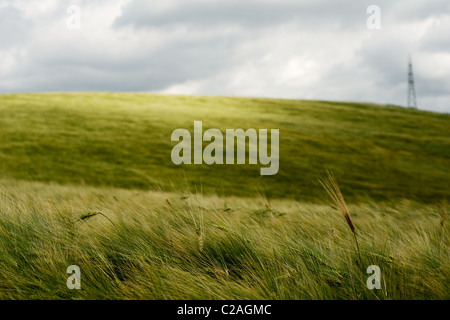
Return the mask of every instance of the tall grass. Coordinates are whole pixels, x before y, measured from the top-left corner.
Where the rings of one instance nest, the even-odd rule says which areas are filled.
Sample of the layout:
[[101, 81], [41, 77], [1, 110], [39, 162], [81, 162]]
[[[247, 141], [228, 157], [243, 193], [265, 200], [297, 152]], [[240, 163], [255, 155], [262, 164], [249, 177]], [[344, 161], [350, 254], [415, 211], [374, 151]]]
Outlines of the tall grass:
[[[364, 266], [375, 264], [381, 267], [383, 291], [369, 290], [365, 284], [368, 276], [354, 260], [355, 251], [350, 249], [355, 239], [348, 232], [349, 224], [326, 205], [302, 203], [290, 200], [270, 200], [270, 209], [266, 207], [267, 199], [191, 195], [180, 191], [170, 193], [68, 186], [0, 180], [0, 299], [450, 299], [450, 266], [448, 224], [442, 225], [441, 250], [438, 254], [436, 236], [436, 217], [440, 216], [442, 206], [426, 205], [407, 200], [395, 202], [376, 203], [368, 199], [365, 203], [347, 204], [353, 227], [357, 226]], [[81, 269], [81, 290], [69, 290], [66, 286], [68, 265], [78, 265]], [[92, 212], [101, 212], [111, 220], [105, 218]]]

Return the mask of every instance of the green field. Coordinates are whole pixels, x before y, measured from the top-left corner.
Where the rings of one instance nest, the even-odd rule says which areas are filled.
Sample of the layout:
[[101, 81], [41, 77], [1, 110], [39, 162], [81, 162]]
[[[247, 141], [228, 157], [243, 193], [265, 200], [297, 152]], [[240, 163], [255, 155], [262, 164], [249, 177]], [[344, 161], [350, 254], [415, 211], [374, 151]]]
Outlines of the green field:
[[[378, 200], [389, 200], [405, 198], [428, 202], [441, 201], [450, 189], [450, 115], [374, 105], [309, 101], [206, 97], [190, 97], [138, 94], [95, 93], [91, 94], [46, 94], [0, 95], [0, 176], [22, 180], [130, 188], [171, 190], [189, 186], [192, 191], [200, 190], [206, 194], [252, 196], [256, 193], [262, 193], [270, 198], [289, 198], [302, 201], [323, 202], [323, 194], [316, 178], [326, 167], [334, 172], [347, 199], [358, 200], [368, 197]], [[234, 129], [280, 129], [280, 168], [277, 175], [260, 177], [258, 165], [173, 165], [170, 156], [175, 142], [170, 141], [171, 133], [178, 128], [186, 128], [192, 132], [194, 119], [203, 121], [203, 128]]]
[[[99, 93], [0, 94], [0, 299], [450, 299], [450, 241], [446, 202], [450, 191], [450, 115], [395, 107], [356, 103], [239, 98], [171, 96], [147, 94]], [[171, 161], [171, 133], [178, 128], [192, 129], [195, 120], [203, 120], [203, 129], [280, 129], [280, 169], [276, 176], [259, 176], [260, 165], [174, 165]], [[347, 204], [356, 232], [359, 248], [355, 247], [354, 236], [336, 204], [327, 195], [318, 180], [327, 168], [334, 174]], [[69, 290], [66, 285], [68, 265], [79, 265], [82, 273], [81, 290]], [[378, 264], [382, 273], [382, 290], [368, 290], [366, 268]]]

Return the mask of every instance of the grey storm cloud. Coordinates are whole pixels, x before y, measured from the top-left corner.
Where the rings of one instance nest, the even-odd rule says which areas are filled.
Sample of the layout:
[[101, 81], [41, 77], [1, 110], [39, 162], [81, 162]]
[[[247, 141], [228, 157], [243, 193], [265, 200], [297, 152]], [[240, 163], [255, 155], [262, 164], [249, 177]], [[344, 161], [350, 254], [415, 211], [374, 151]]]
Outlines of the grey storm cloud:
[[31, 26], [29, 22], [24, 17], [20, 11], [14, 8], [6, 7], [0, 9], [0, 49], [15, 46], [21, 44], [27, 40], [29, 34], [28, 30]]
[[[45, 0], [32, 2], [24, 0], [0, 0], [0, 92], [81, 91], [133, 91], [209, 95], [252, 96], [286, 98], [357, 101], [404, 105], [406, 98], [407, 55], [412, 54], [417, 85], [419, 105], [423, 109], [450, 112], [450, 44], [448, 37], [450, 30], [450, 4], [448, 0], [376, 1], [381, 10], [381, 30], [369, 30], [365, 24], [369, 15], [366, 11], [373, 1], [359, 0], [248, 0], [244, 1], [194, 0], [145, 1], [141, 0]], [[71, 5], [79, 6], [81, 14], [81, 30], [68, 30], [66, 23], [71, 16], [66, 9]]]
[[[355, 23], [362, 19], [361, 12], [367, 7], [362, 0], [358, 2], [346, 0], [337, 2], [315, 0], [317, 1], [256, 1], [252, 0], [242, 1], [237, 0], [221, 1], [204, 1], [194, 0], [192, 1], [179, 1], [176, 6], [169, 6], [156, 10], [152, 7], [152, 3], [147, 1], [133, 1], [124, 7], [122, 16], [117, 19], [115, 26], [132, 25], [136, 27], [148, 27], [191, 26], [202, 28], [207, 28], [221, 26], [240, 26], [246, 28], [269, 28], [276, 25], [292, 22], [302, 25], [313, 25], [317, 28], [328, 28], [337, 22], [342, 27]], [[356, 17], [356, 19], [349, 19], [349, 17]]]

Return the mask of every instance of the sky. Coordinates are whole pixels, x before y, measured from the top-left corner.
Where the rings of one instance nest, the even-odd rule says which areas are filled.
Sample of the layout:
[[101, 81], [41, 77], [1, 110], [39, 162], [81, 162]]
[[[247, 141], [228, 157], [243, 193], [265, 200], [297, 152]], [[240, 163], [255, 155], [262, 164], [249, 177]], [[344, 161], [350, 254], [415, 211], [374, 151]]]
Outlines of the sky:
[[0, 0], [0, 93], [33, 92], [88, 91], [147, 92], [171, 94], [259, 97], [368, 102], [406, 106], [407, 100], [407, 71], [409, 54], [413, 64], [418, 108], [426, 110], [450, 113], [450, 0], [401, 0], [397, 1], [333, 0], [93, 0], [86, 1], [78, 0]]

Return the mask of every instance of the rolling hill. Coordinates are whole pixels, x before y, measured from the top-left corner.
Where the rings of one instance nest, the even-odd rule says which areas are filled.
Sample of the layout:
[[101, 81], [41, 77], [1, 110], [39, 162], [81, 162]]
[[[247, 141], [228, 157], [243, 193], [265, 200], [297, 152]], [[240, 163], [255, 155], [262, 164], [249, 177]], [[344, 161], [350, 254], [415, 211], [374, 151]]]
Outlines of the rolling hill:
[[[450, 299], [450, 242], [446, 198], [450, 189], [450, 116], [397, 107], [350, 103], [239, 98], [170, 96], [146, 94], [92, 93], [0, 94], [0, 299], [364, 299]], [[174, 129], [184, 128], [192, 132], [194, 121], [202, 121], [204, 129], [279, 129], [279, 172], [272, 176], [260, 176], [260, 165], [174, 165], [171, 160], [171, 150], [178, 143], [170, 140]], [[376, 290], [369, 289], [367, 267], [379, 266], [382, 286]], [[74, 265], [81, 270], [80, 290], [69, 289], [67, 268]], [[318, 181], [329, 168], [337, 178], [339, 187], [328, 180], [330, 200]], [[345, 199], [336, 198], [340, 188]]]
[[[261, 193], [270, 198], [286, 198], [314, 202], [321, 201], [324, 195], [316, 178], [327, 168], [333, 171], [347, 199], [355, 201], [368, 197], [378, 200], [406, 198], [427, 202], [441, 201], [450, 191], [450, 115], [372, 104], [241, 98], [177, 96], [125, 93], [48, 93], [44, 94], [0, 94], [0, 177], [20, 180], [159, 190], [170, 191], [183, 189], [208, 194], [250, 196]], [[280, 168], [275, 176], [260, 176], [258, 165], [174, 165], [171, 160], [171, 150], [177, 143], [171, 141], [171, 133], [178, 128], [185, 128], [192, 132], [195, 119], [203, 122], [203, 128], [219, 128], [223, 133], [227, 129], [280, 129]]]

